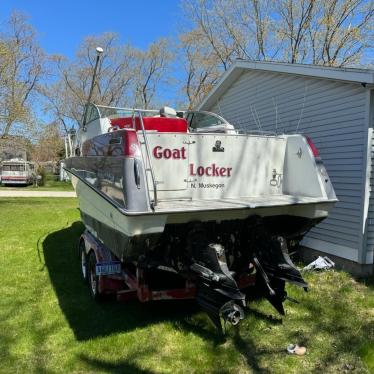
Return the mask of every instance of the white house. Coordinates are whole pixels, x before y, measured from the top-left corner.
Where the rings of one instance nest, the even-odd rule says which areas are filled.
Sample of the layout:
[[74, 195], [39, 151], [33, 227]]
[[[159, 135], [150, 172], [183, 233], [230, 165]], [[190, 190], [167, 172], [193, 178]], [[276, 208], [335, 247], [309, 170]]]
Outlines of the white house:
[[374, 144], [373, 140], [374, 110], [374, 70], [335, 68], [308, 65], [238, 60], [221, 78], [218, 83], [200, 105], [197, 109], [212, 111], [223, 116], [237, 128], [247, 131], [275, 131], [279, 133], [301, 132], [311, 137], [318, 149], [333, 183], [339, 201], [328, 218], [310, 231], [302, 243], [307, 248], [304, 252], [306, 258], [321, 252], [338, 261], [341, 267], [362, 275], [373, 272], [374, 230]]

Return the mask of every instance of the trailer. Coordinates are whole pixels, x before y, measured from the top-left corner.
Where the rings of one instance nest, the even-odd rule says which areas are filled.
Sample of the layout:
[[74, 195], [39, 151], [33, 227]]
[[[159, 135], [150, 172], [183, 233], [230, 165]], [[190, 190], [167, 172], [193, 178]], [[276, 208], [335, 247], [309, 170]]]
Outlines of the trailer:
[[[97, 239], [86, 229], [79, 239], [78, 254], [80, 261], [81, 276], [84, 282], [88, 285], [90, 294], [95, 301], [102, 301], [110, 297], [123, 302], [131, 300], [137, 300], [142, 303], [151, 301], [172, 300], [189, 300], [196, 299], [197, 295], [197, 283], [183, 277], [172, 268], [156, 264], [142, 263], [126, 263], [117, 258], [106, 246]], [[239, 288], [243, 291], [247, 290], [255, 285], [256, 281], [256, 270], [253, 266], [246, 275], [241, 274], [237, 281]], [[235, 326], [240, 321], [241, 317], [240, 313], [222, 317]]]

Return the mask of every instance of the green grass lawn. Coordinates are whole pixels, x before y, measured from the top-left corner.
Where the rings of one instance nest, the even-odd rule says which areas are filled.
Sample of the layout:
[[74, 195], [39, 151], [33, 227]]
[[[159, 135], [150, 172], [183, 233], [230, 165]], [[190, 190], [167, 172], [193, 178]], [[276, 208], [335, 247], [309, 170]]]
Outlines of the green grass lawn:
[[74, 191], [71, 182], [68, 182], [56, 180], [56, 176], [52, 175], [47, 175], [46, 178], [45, 182], [43, 186], [39, 186], [37, 187], [33, 185], [25, 186], [8, 186], [0, 185], [0, 189], [9, 190], [22, 190], [45, 191]]
[[[141, 304], [137, 302], [118, 303], [113, 300], [99, 305], [90, 299], [87, 287], [81, 282], [76, 247], [83, 226], [80, 222], [76, 199], [40, 198], [4, 199], [0, 200], [0, 267], [1, 271], [0, 296], [0, 372], [8, 373], [267, 373], [367, 373], [374, 370], [374, 295], [373, 284], [357, 281], [345, 273], [336, 271], [305, 275], [310, 285], [310, 292], [306, 293], [295, 287], [288, 287], [290, 295], [298, 299], [300, 304], [286, 303], [287, 316], [281, 318], [266, 301], [254, 301], [239, 329], [230, 329], [225, 339], [219, 336], [205, 314], [192, 302], [162, 302]], [[307, 355], [302, 357], [290, 356], [285, 351], [288, 343], [298, 343], [307, 346]]]

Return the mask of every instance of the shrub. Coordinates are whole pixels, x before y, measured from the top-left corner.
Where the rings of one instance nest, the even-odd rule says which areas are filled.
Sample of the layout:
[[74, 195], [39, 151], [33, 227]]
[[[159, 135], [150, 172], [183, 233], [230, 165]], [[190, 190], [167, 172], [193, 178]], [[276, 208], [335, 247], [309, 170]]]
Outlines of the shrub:
[[37, 184], [39, 185], [37, 186], [44, 186], [44, 185], [46, 181], [46, 173], [44, 168], [40, 166], [41, 167], [38, 167], [36, 175], [37, 177], [40, 177], [40, 179], [38, 178]]

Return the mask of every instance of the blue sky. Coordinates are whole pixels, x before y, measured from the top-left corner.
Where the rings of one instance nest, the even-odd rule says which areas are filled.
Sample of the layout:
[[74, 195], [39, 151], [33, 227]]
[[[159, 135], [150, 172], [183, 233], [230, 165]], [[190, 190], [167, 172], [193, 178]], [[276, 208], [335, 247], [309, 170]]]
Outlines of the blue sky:
[[[62, 54], [72, 59], [85, 36], [96, 35], [106, 32], [114, 32], [118, 33], [122, 42], [129, 42], [135, 47], [145, 49], [151, 43], [161, 37], [174, 37], [180, 32], [181, 10], [180, 2], [176, 0], [160, 0], [156, 1], [146, 0], [129, 1], [101, 0], [63, 0], [59, 1], [47, 0], [0, 0], [0, 25], [6, 21], [13, 10], [20, 11], [28, 16], [28, 21], [36, 30], [39, 43], [48, 54]], [[175, 106], [179, 97], [177, 87], [161, 84], [158, 94], [163, 104]]]
[[161, 37], [172, 36], [178, 34], [178, 24], [181, 18], [177, 15], [181, 12], [179, 0], [160, 0], [156, 1], [146, 0], [129, 1], [101, 0], [63, 0], [59, 1], [47, 0], [1, 0], [0, 7], [0, 23], [4, 22], [13, 10], [20, 10], [29, 16], [29, 21], [37, 31], [40, 44], [48, 54], [63, 54], [69, 57], [73, 56], [83, 38], [88, 35], [100, 34], [107, 31], [113, 31], [119, 34], [123, 42], [130, 41], [135, 47], [145, 48], [153, 41]]

